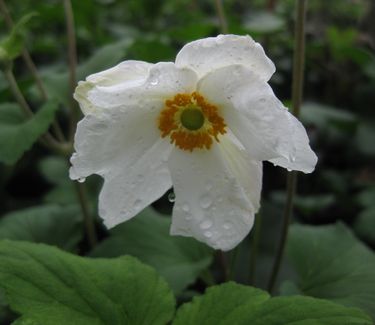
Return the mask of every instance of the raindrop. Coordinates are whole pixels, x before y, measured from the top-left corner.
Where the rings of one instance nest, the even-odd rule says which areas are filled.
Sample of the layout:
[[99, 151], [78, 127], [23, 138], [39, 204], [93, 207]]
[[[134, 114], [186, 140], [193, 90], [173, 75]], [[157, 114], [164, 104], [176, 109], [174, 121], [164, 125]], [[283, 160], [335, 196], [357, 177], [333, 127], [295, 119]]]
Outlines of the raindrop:
[[213, 188], [213, 186], [211, 182], [207, 182], [206, 186], [206, 190], [209, 191]]
[[204, 236], [208, 238], [211, 238], [213, 234], [211, 233], [213, 232], [207, 231], [205, 233], [204, 231]]
[[142, 201], [139, 199], [137, 199], [134, 203], [134, 210], [137, 210], [141, 208]]
[[232, 227], [232, 223], [231, 222], [227, 222], [223, 224], [223, 228], [227, 230], [231, 229]]
[[201, 207], [205, 209], [210, 207], [212, 203], [212, 202], [211, 198], [207, 195], [205, 195], [201, 198], [200, 203]]
[[201, 222], [200, 225], [201, 229], [207, 229], [211, 227], [212, 227], [213, 224], [211, 220], [205, 220]]
[[174, 201], [175, 203], [176, 197], [174, 192], [170, 192], [168, 195], [168, 198], [169, 202], [173, 203]]
[[183, 207], [181, 207], [184, 212], [189, 212], [190, 208], [188, 204], [186, 203], [181, 206]]
[[158, 78], [157, 80], [156, 78], [152, 80], [151, 79], [150, 84], [155, 86], [156, 85], [157, 85], [159, 81], [158, 82]]
[[85, 182], [86, 178], [80, 178], [79, 177], [78, 182], [81, 183]]

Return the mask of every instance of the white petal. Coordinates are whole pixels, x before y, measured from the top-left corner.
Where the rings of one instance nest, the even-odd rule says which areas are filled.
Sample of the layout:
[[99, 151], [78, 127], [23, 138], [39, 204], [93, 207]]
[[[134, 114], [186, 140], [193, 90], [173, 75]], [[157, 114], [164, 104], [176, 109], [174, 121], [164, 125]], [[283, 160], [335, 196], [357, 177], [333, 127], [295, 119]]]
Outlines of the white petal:
[[138, 157], [134, 163], [129, 165], [120, 161], [114, 167], [114, 171], [108, 174], [104, 175], [105, 181], [99, 197], [99, 216], [104, 219], [104, 223], [108, 228], [112, 227], [133, 217], [150, 204], [162, 196], [172, 185], [170, 174], [168, 169], [167, 162], [170, 152], [173, 148], [167, 140], [160, 138], [151, 148]]
[[[152, 103], [147, 103], [151, 106], [131, 106], [120, 109], [113, 109], [99, 116], [90, 114], [85, 116], [78, 124], [74, 142], [75, 152], [71, 158], [72, 166], [70, 170], [70, 177], [73, 179], [82, 179], [92, 174], [107, 175], [114, 172], [114, 167], [120, 161], [125, 167], [135, 163], [140, 156], [147, 150], [151, 148], [160, 136], [156, 122], [159, 110], [153, 108]], [[157, 103], [154, 105], [161, 105]]]
[[174, 63], [162, 62], [152, 66], [146, 79], [135, 81], [130, 88], [128, 82], [122, 83], [121, 82], [108, 87], [97, 86], [87, 92], [87, 97], [88, 101], [97, 106], [109, 108], [117, 107], [125, 103], [130, 104], [135, 102], [139, 103], [146, 99], [152, 99], [165, 100], [179, 93], [190, 93], [196, 89], [197, 79], [197, 75], [193, 70], [186, 68], [178, 68]]
[[283, 105], [275, 96], [270, 86], [249, 69], [239, 65], [234, 65], [214, 71], [201, 80], [198, 86], [198, 91], [211, 102], [220, 107], [226, 123], [230, 129], [247, 150], [253, 159], [262, 160], [268, 160], [276, 164], [291, 170], [298, 170], [307, 173], [314, 171], [317, 160], [315, 153], [311, 150], [306, 132], [302, 125]]
[[237, 177], [236, 173], [231, 169], [232, 165], [227, 163], [216, 143], [208, 150], [197, 150], [190, 152], [177, 149], [173, 150], [170, 157], [169, 163], [176, 200], [173, 212], [171, 231], [172, 235], [192, 236], [216, 249], [229, 250], [236, 246], [248, 233], [253, 225], [255, 209]]
[[265, 54], [261, 45], [253, 40], [250, 36], [224, 35], [218, 35], [220, 36], [207, 38], [191, 42], [184, 46], [178, 54], [176, 58], [176, 65], [180, 67], [188, 67], [196, 71], [200, 78], [209, 72], [213, 70], [234, 64], [240, 64], [247, 67], [265, 81], [269, 80], [272, 75], [275, 71], [275, 67], [273, 63]]
[[220, 144], [218, 147], [225, 160], [233, 174], [236, 178], [250, 200], [255, 210], [255, 213], [260, 209], [260, 200], [262, 184], [262, 162], [258, 161], [252, 160], [248, 153], [239, 141], [230, 132], [221, 138], [220, 139]]
[[93, 74], [87, 77], [85, 81], [80, 81], [74, 93], [74, 97], [79, 103], [83, 113], [85, 114], [96, 114], [101, 112], [102, 108], [96, 105], [88, 100], [88, 92], [97, 86], [106, 87], [112, 86], [120, 83], [124, 86], [131, 87], [143, 80], [147, 77], [152, 64], [141, 61], [137, 61], [129, 60], [130, 61], [125, 61], [119, 64], [114, 67], [98, 73]]

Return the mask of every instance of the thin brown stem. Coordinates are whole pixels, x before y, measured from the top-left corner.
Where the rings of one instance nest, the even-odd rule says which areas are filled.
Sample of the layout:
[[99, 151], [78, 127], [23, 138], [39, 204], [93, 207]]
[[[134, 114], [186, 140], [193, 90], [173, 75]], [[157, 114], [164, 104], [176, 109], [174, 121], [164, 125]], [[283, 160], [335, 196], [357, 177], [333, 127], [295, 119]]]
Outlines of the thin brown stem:
[[228, 25], [227, 20], [225, 15], [225, 11], [223, 5], [223, 0], [215, 0], [215, 4], [217, 15], [218, 16], [220, 25], [221, 31], [223, 34], [227, 34], [228, 32]]
[[[32, 59], [30, 54], [25, 47], [22, 51], [22, 57], [36, 84], [36, 86], [43, 100], [46, 101], [48, 100], [48, 96], [35, 64]], [[14, 27], [14, 23], [9, 13], [9, 11], [4, 0], [0, 0], [0, 10], [4, 18], [6, 24], [9, 30], [10, 30]], [[57, 121], [55, 119], [52, 125], [52, 128], [56, 136], [59, 141], [64, 142], [65, 138], [61, 129]]]
[[88, 241], [89, 244], [92, 249], [97, 243], [97, 239], [95, 227], [94, 222], [91, 216], [90, 215], [87, 197], [85, 185], [83, 183], [75, 182], [75, 186], [79, 203], [83, 217], [84, 224]]
[[[295, 46], [293, 64], [292, 100], [293, 113], [297, 118], [300, 114], [301, 105], [303, 93], [303, 82], [305, 50], [305, 26], [306, 6], [307, 0], [297, 0], [297, 18], [295, 26]], [[297, 180], [297, 171], [293, 171], [287, 174], [287, 192], [286, 205], [284, 210], [281, 236], [274, 263], [268, 287], [269, 292], [273, 292], [281, 265], [287, 240], [289, 227], [293, 209], [293, 203], [296, 190]]]
[[[11, 66], [3, 70], [5, 78], [8, 82], [11, 91], [18, 104], [19, 104], [23, 112], [27, 118], [33, 118], [34, 114], [26, 100], [23, 95], [20, 89], [12, 71]], [[69, 150], [69, 146], [62, 144], [55, 140], [55, 139], [51, 134], [47, 132], [40, 139], [41, 144], [55, 152], [61, 154], [67, 154], [68, 150]]]
[[76, 126], [79, 116], [79, 111], [76, 103], [73, 97], [73, 95], [77, 83], [76, 78], [77, 61], [76, 44], [75, 32], [73, 11], [72, 6], [70, 0], [64, 0], [64, 8], [65, 12], [66, 26], [68, 45], [68, 51], [69, 73], [69, 87], [70, 91], [69, 93], [70, 99], [69, 103], [70, 111], [70, 126], [69, 139], [73, 139], [75, 132]]
[[260, 213], [258, 213], [255, 218], [255, 222], [254, 226], [253, 235], [251, 239], [251, 245], [249, 273], [249, 277], [248, 280], [250, 285], [254, 285], [255, 281], [255, 277], [257, 260], [259, 243], [261, 228], [261, 223], [262, 219]]

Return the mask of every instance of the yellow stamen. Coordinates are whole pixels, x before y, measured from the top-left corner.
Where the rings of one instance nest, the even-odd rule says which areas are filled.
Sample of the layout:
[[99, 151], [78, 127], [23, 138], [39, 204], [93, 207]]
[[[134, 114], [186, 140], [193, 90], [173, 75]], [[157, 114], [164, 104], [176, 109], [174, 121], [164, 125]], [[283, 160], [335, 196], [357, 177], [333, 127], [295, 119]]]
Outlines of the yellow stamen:
[[171, 99], [166, 100], [164, 109], [160, 113], [158, 121], [158, 126], [162, 137], [170, 136], [170, 141], [181, 149], [191, 151], [195, 149], [210, 149], [213, 143], [213, 139], [219, 142], [218, 135], [226, 133], [226, 125], [223, 118], [219, 114], [218, 107], [209, 103], [196, 91], [191, 94], [177, 94]]

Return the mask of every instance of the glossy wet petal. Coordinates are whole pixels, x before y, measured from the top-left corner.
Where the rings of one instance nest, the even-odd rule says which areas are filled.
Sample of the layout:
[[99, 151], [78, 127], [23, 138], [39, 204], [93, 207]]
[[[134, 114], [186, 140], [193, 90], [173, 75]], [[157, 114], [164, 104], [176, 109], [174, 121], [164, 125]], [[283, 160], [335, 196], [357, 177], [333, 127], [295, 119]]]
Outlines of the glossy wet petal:
[[87, 77], [85, 81], [80, 81], [74, 93], [74, 97], [79, 103], [83, 113], [85, 114], [95, 114], [100, 113], [103, 109], [103, 105], [99, 106], [95, 103], [88, 100], [88, 92], [94, 88], [99, 86], [102, 87], [108, 87], [120, 84], [124, 87], [133, 87], [146, 79], [152, 66], [152, 64], [141, 61], [128, 60], [130, 61], [125, 61], [111, 68], [98, 73], [93, 74]]
[[308, 137], [303, 126], [283, 105], [275, 96], [270, 86], [249, 69], [239, 65], [219, 69], [209, 74], [201, 80], [197, 89], [210, 101], [221, 108], [222, 113], [229, 128], [243, 145], [253, 159], [262, 160], [268, 160], [276, 164], [291, 170], [298, 170], [308, 173], [314, 170], [317, 160], [315, 153], [311, 150]]
[[146, 99], [163, 100], [172, 97], [178, 93], [190, 93], [195, 90], [197, 82], [197, 75], [193, 70], [186, 68], [179, 68], [172, 62], [154, 64], [149, 71], [147, 78], [136, 81], [130, 88], [128, 82], [122, 83], [117, 83], [111, 86], [107, 87], [100, 86], [93, 88], [87, 92], [87, 100], [93, 104], [102, 107], [111, 108], [123, 105], [124, 103], [131, 104], [135, 102], [139, 103]]
[[162, 103], [149, 101], [146, 106], [128, 106], [108, 112], [99, 116], [90, 114], [78, 123], [74, 144], [75, 152], [71, 158], [72, 166], [70, 170], [70, 177], [73, 179], [79, 179], [84, 178], [92, 174], [96, 174], [104, 176], [114, 172], [114, 167], [119, 161], [126, 166], [134, 164], [141, 155], [147, 150], [151, 148], [160, 137], [160, 133], [156, 126], [155, 121], [158, 115], [158, 109]]
[[110, 173], [104, 175], [104, 184], [99, 197], [99, 216], [104, 219], [104, 223], [108, 228], [113, 227], [120, 223], [130, 219], [156, 200], [160, 198], [172, 185], [171, 179], [167, 164], [168, 157], [172, 148], [167, 140], [159, 139], [151, 148], [145, 151], [130, 165], [119, 161]]
[[217, 69], [235, 64], [240, 64], [245, 66], [258, 75], [260, 79], [267, 81], [275, 71], [275, 67], [272, 61], [266, 55], [261, 45], [253, 40], [250, 36], [224, 35], [200, 39], [187, 44], [181, 49], [176, 58], [176, 65], [180, 67], [188, 67], [194, 70], [201, 77], [210, 72]]
[[192, 236], [216, 249], [229, 250], [236, 246], [248, 233], [253, 225], [255, 208], [241, 183], [237, 178], [238, 174], [232, 170], [233, 166], [228, 163], [218, 147], [221, 144], [215, 144], [210, 151], [198, 150], [192, 154], [188, 152], [176, 149], [171, 154], [169, 163], [176, 199], [172, 219], [171, 234], [186, 236]]

